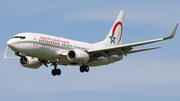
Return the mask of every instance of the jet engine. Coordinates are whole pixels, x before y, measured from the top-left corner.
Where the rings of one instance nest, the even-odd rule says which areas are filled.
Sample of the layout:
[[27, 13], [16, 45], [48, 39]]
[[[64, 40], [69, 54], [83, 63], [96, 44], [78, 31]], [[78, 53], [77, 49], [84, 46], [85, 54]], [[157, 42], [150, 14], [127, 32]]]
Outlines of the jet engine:
[[27, 56], [25, 58], [24, 56], [20, 58], [20, 65], [24, 67], [35, 69], [39, 68], [42, 64], [38, 59], [39, 58], [35, 58]]
[[72, 61], [73, 62], [78, 64], [83, 63], [84, 63], [88, 62], [89, 58], [89, 54], [82, 50], [74, 49], [76, 50], [70, 50], [67, 55], [68, 60]]

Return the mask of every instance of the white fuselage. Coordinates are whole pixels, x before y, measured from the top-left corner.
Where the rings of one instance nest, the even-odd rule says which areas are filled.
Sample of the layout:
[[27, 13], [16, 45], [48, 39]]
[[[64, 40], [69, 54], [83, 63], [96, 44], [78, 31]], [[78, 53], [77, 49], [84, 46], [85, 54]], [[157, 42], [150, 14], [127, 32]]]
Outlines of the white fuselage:
[[[122, 45], [122, 41], [124, 29], [125, 15], [127, 14], [123, 11], [120, 11], [119, 15], [118, 16], [110, 30], [108, 34], [104, 40], [93, 44], [71, 40], [63, 38], [46, 35], [37, 33], [21, 33], [16, 35], [11, 39], [7, 42], [7, 46], [4, 54], [4, 58], [7, 59], [20, 59], [20, 65], [24, 67], [35, 69], [39, 68], [42, 64], [47, 67], [48, 67], [47, 63], [51, 63], [51, 66], [54, 66], [54, 68], [51, 72], [53, 76], [59, 75], [61, 74], [61, 70], [57, 68], [57, 65], [77, 65], [81, 67], [79, 69], [81, 73], [85, 72], [89, 72], [89, 67], [96, 66], [106, 65], [120, 60], [123, 59], [123, 55], [127, 56], [129, 54], [160, 48], [161, 47], [156, 47], [143, 49], [133, 50], [133, 47], [144, 45], [157, 42], [162, 41], [173, 38], [175, 35], [178, 25], [177, 23], [173, 31], [170, 36], [162, 38], [150, 40]], [[9, 47], [14, 51], [16, 55], [21, 57], [8, 57], [8, 47]]]
[[[85, 51], [91, 49], [103, 48], [104, 46], [97, 45], [93, 44], [71, 40], [63, 38], [56, 37], [42, 34], [34, 33], [22, 33], [15, 35], [17, 37], [13, 37], [15, 38], [9, 40], [7, 44], [8, 44], [11, 49], [16, 52], [20, 52], [26, 55], [27, 56], [35, 57], [41, 59], [42, 59], [50, 61], [55, 62], [62, 65], [73, 65], [72, 62], [67, 59], [67, 57], [62, 56], [62, 55], [67, 53], [68, 51], [76, 49], [83, 50]], [[91, 61], [86, 64], [89, 66], [95, 66], [106, 65], [120, 60], [124, 57], [121, 55], [113, 55], [109, 57], [112, 59], [102, 56], [103, 57], [99, 57], [95, 60]], [[83, 65], [81, 64], [75, 64], [78, 65]], [[93, 58], [92, 56], [91, 58]]]

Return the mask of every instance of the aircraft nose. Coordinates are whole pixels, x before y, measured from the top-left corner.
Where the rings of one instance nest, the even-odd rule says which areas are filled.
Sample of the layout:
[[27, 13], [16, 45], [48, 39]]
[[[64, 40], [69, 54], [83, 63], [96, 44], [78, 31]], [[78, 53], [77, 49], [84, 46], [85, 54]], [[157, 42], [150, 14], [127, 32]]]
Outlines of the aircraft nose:
[[7, 44], [11, 49], [13, 46], [14, 41], [12, 39], [11, 38], [7, 43]]
[[16, 42], [12, 39], [10, 39], [7, 43], [7, 44], [13, 51], [18, 52], [18, 47], [14, 44], [12, 44]]
[[7, 43], [8, 46], [11, 46], [12, 42], [10, 39]]

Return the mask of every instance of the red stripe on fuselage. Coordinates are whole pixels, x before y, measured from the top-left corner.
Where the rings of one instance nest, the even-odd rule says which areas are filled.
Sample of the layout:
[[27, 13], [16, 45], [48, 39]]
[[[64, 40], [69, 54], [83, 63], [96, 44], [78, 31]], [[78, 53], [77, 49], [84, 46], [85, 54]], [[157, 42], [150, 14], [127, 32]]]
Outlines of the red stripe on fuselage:
[[72, 50], [70, 49], [64, 48], [51, 45], [44, 44], [40, 43], [32, 42], [21, 42], [19, 43], [12, 43], [15, 44], [22, 44], [26, 43], [35, 44], [48, 46], [52, 47], [57, 48], [68, 50]]

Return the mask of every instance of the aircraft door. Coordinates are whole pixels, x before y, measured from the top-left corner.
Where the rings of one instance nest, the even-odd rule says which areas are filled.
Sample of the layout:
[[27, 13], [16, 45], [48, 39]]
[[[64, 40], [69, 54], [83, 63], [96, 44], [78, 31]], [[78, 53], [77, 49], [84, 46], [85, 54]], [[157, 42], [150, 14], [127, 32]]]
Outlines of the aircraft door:
[[38, 46], [37, 41], [38, 43], [38, 37], [35, 35], [33, 35], [34, 43], [33, 44], [34, 46]]
[[31, 42], [32, 40], [33, 44], [30, 49], [29, 47], [30, 52], [31, 50], [31, 54], [36, 55], [37, 55], [37, 52], [39, 48], [38, 45], [38, 36], [34, 34], [31, 34], [32, 37]]

